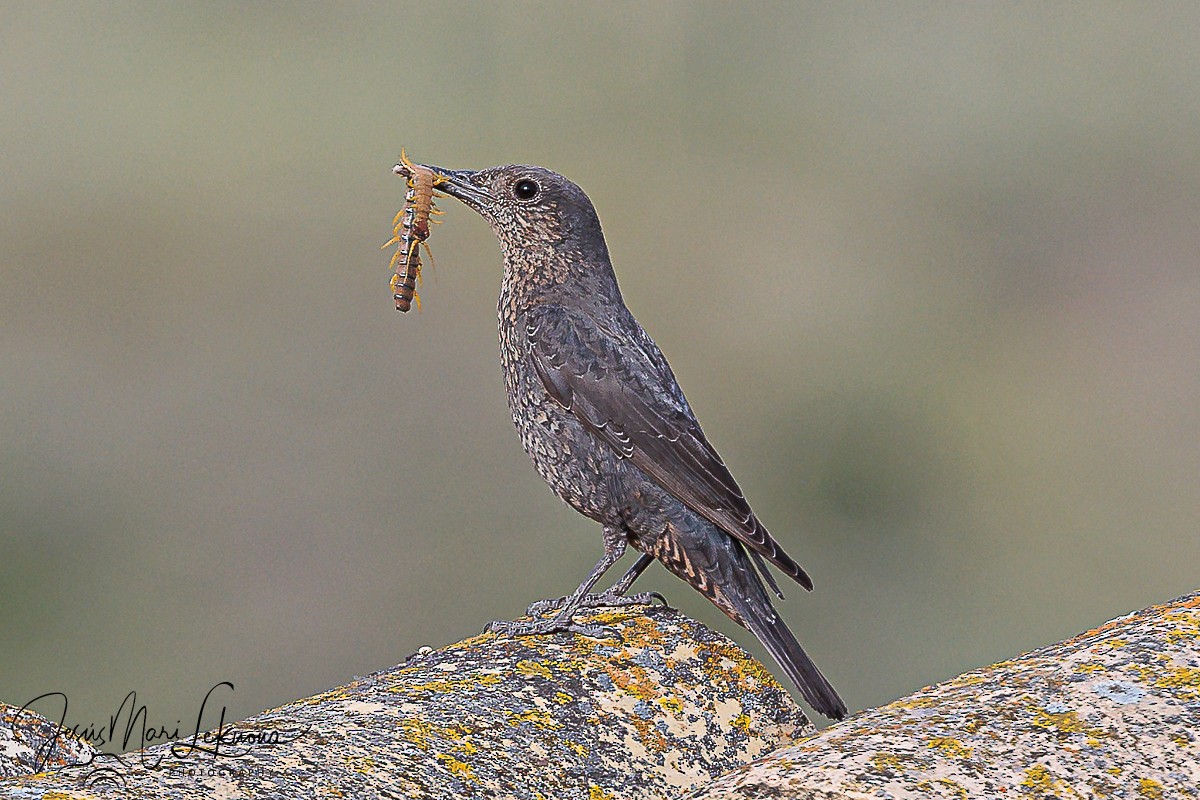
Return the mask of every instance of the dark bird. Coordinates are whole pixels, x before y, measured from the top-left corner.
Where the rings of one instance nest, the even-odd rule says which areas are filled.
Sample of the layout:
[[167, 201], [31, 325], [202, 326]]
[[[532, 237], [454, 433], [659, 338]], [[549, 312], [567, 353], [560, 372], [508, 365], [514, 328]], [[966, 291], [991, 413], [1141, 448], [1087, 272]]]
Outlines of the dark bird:
[[[502, 247], [504, 270], [498, 308], [501, 359], [509, 405], [524, 447], [539, 474], [562, 500], [603, 526], [604, 555], [571, 597], [534, 606], [537, 611], [559, 608], [556, 614], [524, 621], [491, 623], [490, 630], [518, 635], [567, 630], [593, 631], [572, 621], [579, 608], [649, 601], [647, 596], [625, 597], [628, 588], [654, 558], [713, 602], [722, 612], [757, 636], [817, 711], [835, 720], [845, 717], [846, 706], [772, 606], [766, 586], [782, 597], [765, 561], [810, 590], [810, 577], [781, 547], [757, 518], [721, 457], [706, 439], [663, 354], [626, 307], [619, 290], [597, 214], [590, 199], [576, 184], [553, 172], [534, 166], [514, 165], [474, 171], [454, 171], [431, 167], [440, 177], [436, 188], [462, 201], [489, 221]], [[628, 544], [642, 554], [624, 577], [605, 593], [589, 594], [602, 575], [622, 556]]]

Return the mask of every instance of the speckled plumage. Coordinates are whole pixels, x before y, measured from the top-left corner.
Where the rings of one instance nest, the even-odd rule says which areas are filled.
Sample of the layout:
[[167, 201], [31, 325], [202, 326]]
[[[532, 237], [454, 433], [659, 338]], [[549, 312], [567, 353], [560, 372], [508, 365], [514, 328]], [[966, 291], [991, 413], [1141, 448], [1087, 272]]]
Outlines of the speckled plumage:
[[[762, 640], [817, 710], [836, 719], [845, 715], [845, 706], [772, 608], [763, 580], [776, 589], [763, 558], [808, 589], [812, 584], [804, 570], [785, 553], [754, 514], [726, 466], [704, 436], [662, 353], [624, 305], [593, 204], [578, 186], [551, 171], [531, 166], [508, 166], [474, 172], [455, 172], [434, 168], [446, 179], [438, 188], [468, 204], [491, 223], [503, 251], [504, 272], [498, 307], [501, 361], [509, 405], [523, 445], [539, 474], [557, 495], [581, 513], [605, 526], [605, 556], [552, 622], [566, 628], [598, 577], [630, 546], [658, 560]], [[615, 590], [622, 595], [648, 561], [642, 558]], [[511, 632], [540, 632], [553, 629], [540, 620], [533, 627], [505, 622]]]

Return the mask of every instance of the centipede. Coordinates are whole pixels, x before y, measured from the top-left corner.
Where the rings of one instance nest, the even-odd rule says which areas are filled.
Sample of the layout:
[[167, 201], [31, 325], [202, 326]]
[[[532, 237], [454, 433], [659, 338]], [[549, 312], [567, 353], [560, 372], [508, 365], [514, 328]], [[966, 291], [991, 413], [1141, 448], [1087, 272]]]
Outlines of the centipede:
[[432, 216], [442, 213], [435, 206], [434, 194], [437, 185], [445, 180], [432, 169], [410, 162], [402, 148], [401, 162], [393, 167], [394, 174], [407, 178], [407, 189], [402, 207], [393, 220], [393, 237], [382, 248], [398, 245], [389, 265], [394, 271], [390, 284], [397, 311], [408, 312], [415, 301], [419, 311], [422, 306], [417, 288], [421, 281], [420, 249], [423, 245], [432, 265], [433, 257], [427, 241], [430, 235]]

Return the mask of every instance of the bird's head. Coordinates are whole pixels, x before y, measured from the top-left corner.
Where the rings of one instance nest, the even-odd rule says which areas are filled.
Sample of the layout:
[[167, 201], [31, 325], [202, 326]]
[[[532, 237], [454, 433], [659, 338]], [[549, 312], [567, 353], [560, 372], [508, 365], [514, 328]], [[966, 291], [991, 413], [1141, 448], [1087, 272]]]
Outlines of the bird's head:
[[501, 244], [507, 272], [519, 270], [535, 283], [556, 284], [580, 281], [593, 285], [611, 280], [615, 290], [615, 282], [599, 220], [591, 201], [577, 185], [563, 176], [541, 167], [525, 165], [510, 165], [474, 171], [457, 171], [430, 166], [437, 176], [435, 189], [459, 200], [474, 210], [490, 223]]

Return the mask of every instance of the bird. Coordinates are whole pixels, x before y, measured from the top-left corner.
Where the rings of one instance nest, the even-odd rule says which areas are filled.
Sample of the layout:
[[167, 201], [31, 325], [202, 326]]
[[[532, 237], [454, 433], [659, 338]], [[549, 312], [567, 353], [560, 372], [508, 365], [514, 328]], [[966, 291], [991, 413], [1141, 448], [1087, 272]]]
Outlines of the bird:
[[[787, 554], [754, 513], [727, 466], [705, 436], [664, 355], [627, 308], [619, 288], [597, 212], [587, 194], [571, 180], [540, 166], [510, 165], [478, 170], [455, 170], [421, 164], [436, 174], [435, 189], [463, 203], [489, 222], [502, 248], [503, 276], [498, 302], [500, 354], [508, 403], [523, 446], [540, 476], [564, 502], [602, 527], [604, 554], [571, 596], [531, 605], [532, 619], [492, 622], [489, 631], [517, 636], [571, 630], [597, 636], [595, 629], [573, 619], [584, 608], [649, 602], [650, 594], [628, 595], [631, 585], [655, 559], [759, 639], [815, 710], [836, 721], [845, 718], [848, 708], [774, 608], [767, 590], [783, 598], [767, 562], [809, 591], [813, 584], [805, 570]], [[630, 546], [640, 554], [633, 566], [607, 592], [591, 593], [600, 579], [623, 555]]]

